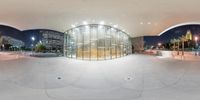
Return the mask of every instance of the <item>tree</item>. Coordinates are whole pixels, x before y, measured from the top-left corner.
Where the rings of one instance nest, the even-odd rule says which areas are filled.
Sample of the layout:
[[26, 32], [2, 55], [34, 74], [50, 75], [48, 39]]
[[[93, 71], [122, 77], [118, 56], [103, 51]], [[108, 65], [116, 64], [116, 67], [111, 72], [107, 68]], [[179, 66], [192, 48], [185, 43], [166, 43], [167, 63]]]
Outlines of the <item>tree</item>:
[[177, 42], [175, 38], [173, 39], [172, 40], [171, 38], [170, 43], [173, 44], [173, 48], [172, 46], [173, 50], [174, 51], [175, 51], [176, 43]]
[[177, 43], [177, 47], [178, 51], [177, 50], [177, 55], [179, 55], [179, 51], [180, 43], [180, 39], [175, 39], [175, 43]]
[[0, 34], [0, 51], [2, 49], [3, 41], [3, 39], [1, 33]]
[[182, 44], [182, 55], [184, 55], [184, 47], [185, 49], [184, 44], [187, 40], [185, 36], [183, 35], [180, 37], [179, 38]]
[[46, 48], [45, 45], [44, 45], [41, 43], [37, 43], [35, 48], [35, 52], [45, 52]]
[[3, 43], [3, 39], [1, 33], [0, 34], [0, 47]]

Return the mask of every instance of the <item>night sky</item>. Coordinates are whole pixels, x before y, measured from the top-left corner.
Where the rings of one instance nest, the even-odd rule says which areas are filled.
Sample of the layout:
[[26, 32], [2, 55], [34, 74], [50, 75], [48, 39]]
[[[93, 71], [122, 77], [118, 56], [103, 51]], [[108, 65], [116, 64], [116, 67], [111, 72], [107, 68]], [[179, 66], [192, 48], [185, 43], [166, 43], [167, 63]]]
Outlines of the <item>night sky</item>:
[[189, 30], [190, 30], [194, 37], [195, 36], [200, 36], [200, 25], [185, 25], [183, 26], [177, 27], [170, 30], [164, 33], [160, 36], [144, 36], [145, 45], [148, 46], [154, 46], [158, 44], [159, 42], [161, 43], [165, 43], [170, 42], [171, 39], [181, 37], [181, 36], [186, 34], [188, 29]]
[[[185, 25], [183, 26], [177, 27], [170, 30], [164, 33], [160, 36], [144, 36], [145, 45], [148, 46], [156, 45], [160, 42], [161, 43], [165, 43], [170, 42], [171, 39], [180, 37], [181, 36], [186, 34], [187, 30], [190, 30], [192, 33], [194, 37], [194, 35], [196, 36], [200, 36], [200, 25]], [[49, 30], [47, 29], [40, 29], [28, 30], [22, 31], [12, 27], [8, 26], [0, 25], [0, 34], [3, 35], [9, 36], [23, 41], [24, 42], [25, 42], [26, 47], [29, 47], [32, 43], [31, 38], [33, 35], [36, 39], [36, 43], [37, 42], [41, 40], [41, 36], [42, 35], [38, 34], [40, 30]], [[51, 31], [53, 31], [52, 29]]]
[[15, 39], [24, 40], [25, 37], [23, 33], [22, 35], [22, 32], [19, 30], [15, 28], [8, 26], [0, 25], [0, 34], [4, 36], [9, 36], [15, 38]]

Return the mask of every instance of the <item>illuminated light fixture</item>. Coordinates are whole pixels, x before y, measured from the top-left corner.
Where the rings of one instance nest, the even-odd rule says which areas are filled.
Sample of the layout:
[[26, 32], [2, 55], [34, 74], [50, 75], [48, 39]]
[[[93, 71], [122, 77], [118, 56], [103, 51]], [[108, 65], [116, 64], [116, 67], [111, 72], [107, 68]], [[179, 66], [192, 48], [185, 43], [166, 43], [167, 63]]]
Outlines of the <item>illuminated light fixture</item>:
[[101, 25], [99, 25], [98, 28], [100, 28], [100, 29], [104, 27]]
[[75, 25], [71, 25], [72, 28], [77, 27]]
[[101, 20], [100, 25], [104, 25], [105, 23], [106, 22], [102, 21]]
[[115, 25], [112, 27], [117, 28], [118, 28], [118, 25]]
[[139, 23], [142, 25], [145, 23], [141, 22]]
[[89, 28], [88, 24], [87, 26], [86, 24], [85, 28]]
[[84, 21], [83, 22], [84, 25], [88, 25], [88, 22]]
[[150, 25], [152, 23], [150, 22], [146, 23]]
[[163, 43], [158, 43], [158, 46], [161, 46], [162, 44]]

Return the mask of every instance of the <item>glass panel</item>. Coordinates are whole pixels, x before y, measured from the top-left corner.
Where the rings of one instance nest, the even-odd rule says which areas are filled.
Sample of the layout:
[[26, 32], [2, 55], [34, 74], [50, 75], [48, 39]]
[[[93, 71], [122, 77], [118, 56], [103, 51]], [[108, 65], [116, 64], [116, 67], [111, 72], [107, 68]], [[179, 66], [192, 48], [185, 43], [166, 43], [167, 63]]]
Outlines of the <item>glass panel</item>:
[[111, 28], [107, 28], [105, 38], [105, 53], [106, 59], [111, 59]]
[[66, 57], [67, 55], [67, 36], [69, 35], [65, 34], [64, 35], [64, 53]]
[[130, 54], [131, 47], [131, 43], [128, 35], [121, 31], [110, 26], [94, 24], [90, 24], [92, 25], [83, 25], [67, 31], [67, 33], [65, 36], [65, 55], [70, 58], [82, 59], [87, 60], [99, 60], [112, 59]]
[[77, 52], [76, 57], [77, 55], [77, 59], [83, 59], [83, 34], [82, 34], [80, 29], [76, 28], [77, 32]]
[[116, 29], [112, 28], [111, 29], [111, 39], [112, 37], [111, 42], [111, 52], [112, 58], [116, 58], [117, 56], [116, 50], [117, 52], [116, 45], [117, 47], [116, 40]]
[[89, 26], [85, 26], [81, 28], [83, 29], [82, 32], [83, 30], [84, 40], [84, 47], [83, 51], [84, 55], [83, 53], [84, 56], [84, 59], [87, 60], [91, 59], [90, 58], [90, 30]]
[[117, 47], [117, 57], [118, 59], [121, 55], [120, 56], [121, 51], [120, 53], [121, 49], [120, 40], [120, 32], [118, 30], [116, 34], [117, 38], [116, 36], [117, 40], [116, 38], [117, 43], [116, 41]]
[[71, 45], [71, 42], [73, 38], [72, 39], [70, 32], [71, 34], [71, 30], [70, 30], [67, 36], [67, 49], [66, 47], [67, 53], [67, 57], [71, 57], [69, 58], [73, 57], [71, 56], [72, 54], [72, 49], [73, 45]]
[[127, 52], [126, 48], [127, 50], [126, 45], [127, 45], [126, 40], [126, 36], [123, 32], [122, 36], [123, 34], [123, 44], [122, 55], [125, 56], [126, 56], [126, 50]]
[[91, 51], [90, 49], [91, 56], [91, 60], [97, 60], [97, 27], [96, 26], [92, 26], [91, 29], [91, 35], [90, 33], [91, 39], [90, 38], [91, 44]]
[[97, 43], [98, 47], [98, 58], [99, 60], [103, 60], [105, 57], [104, 48], [105, 50], [105, 41], [104, 37], [105, 33], [105, 27], [101, 25], [99, 25], [98, 28], [98, 45]]
[[74, 29], [70, 32], [72, 33], [70, 35], [71, 39], [70, 43], [71, 47], [71, 56], [72, 58], [76, 58], [76, 35]]

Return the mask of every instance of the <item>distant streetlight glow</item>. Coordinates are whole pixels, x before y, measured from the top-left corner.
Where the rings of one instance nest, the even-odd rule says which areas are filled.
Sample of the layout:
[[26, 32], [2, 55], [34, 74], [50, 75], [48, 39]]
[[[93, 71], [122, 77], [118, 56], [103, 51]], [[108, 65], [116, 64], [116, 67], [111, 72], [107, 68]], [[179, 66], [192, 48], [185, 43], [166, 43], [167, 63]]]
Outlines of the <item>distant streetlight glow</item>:
[[198, 41], [198, 37], [196, 35], [195, 37], [195, 41]]
[[162, 44], [163, 43], [158, 43], [158, 47], [156, 48], [160, 49]]
[[160, 43], [158, 43], [159, 48], [162, 44]]
[[34, 41], [35, 41], [35, 37], [31, 37], [31, 40]]
[[197, 56], [198, 48], [198, 37], [196, 35], [195, 38], [194, 38], [196, 46], [195, 45], [196, 49], [195, 56]]

